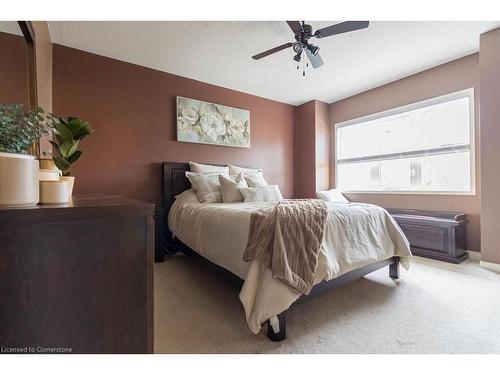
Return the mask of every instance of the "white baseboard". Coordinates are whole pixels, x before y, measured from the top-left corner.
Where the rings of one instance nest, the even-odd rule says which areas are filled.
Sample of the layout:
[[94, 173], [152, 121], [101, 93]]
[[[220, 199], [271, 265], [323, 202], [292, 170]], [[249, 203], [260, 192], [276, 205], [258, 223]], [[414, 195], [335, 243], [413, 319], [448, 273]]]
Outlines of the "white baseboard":
[[480, 261], [480, 266], [491, 271], [495, 272], [500, 274], [500, 264], [490, 262]]
[[481, 257], [481, 253], [476, 251], [467, 250], [468, 256], [469, 254], [469, 259], [473, 260], [477, 260], [479, 261]]

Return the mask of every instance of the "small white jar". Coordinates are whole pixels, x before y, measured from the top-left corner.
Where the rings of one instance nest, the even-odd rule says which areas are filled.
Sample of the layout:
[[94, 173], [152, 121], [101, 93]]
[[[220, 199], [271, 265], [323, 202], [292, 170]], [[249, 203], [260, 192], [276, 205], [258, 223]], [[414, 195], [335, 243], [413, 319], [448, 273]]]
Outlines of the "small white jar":
[[56, 171], [44, 169], [40, 169], [39, 172], [39, 181], [59, 181], [60, 179], [60, 175]]
[[67, 181], [40, 181], [40, 204], [64, 204], [69, 202], [69, 187]]

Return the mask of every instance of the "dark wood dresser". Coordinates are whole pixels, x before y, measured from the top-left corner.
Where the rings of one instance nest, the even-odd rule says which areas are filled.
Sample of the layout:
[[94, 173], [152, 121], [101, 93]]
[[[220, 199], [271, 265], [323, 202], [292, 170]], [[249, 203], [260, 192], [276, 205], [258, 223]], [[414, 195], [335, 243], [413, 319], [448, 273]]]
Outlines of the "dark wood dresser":
[[117, 196], [101, 196], [97, 197], [75, 197], [72, 203], [65, 205], [41, 205], [29, 208], [14, 208], [0, 207], [0, 344], [2, 352], [43, 353], [153, 353], [153, 307], [154, 205]]
[[387, 209], [399, 225], [407, 237], [414, 255], [445, 261], [452, 263], [460, 263], [469, 257], [466, 249], [466, 225], [468, 221], [465, 214], [421, 210], [399, 209]]

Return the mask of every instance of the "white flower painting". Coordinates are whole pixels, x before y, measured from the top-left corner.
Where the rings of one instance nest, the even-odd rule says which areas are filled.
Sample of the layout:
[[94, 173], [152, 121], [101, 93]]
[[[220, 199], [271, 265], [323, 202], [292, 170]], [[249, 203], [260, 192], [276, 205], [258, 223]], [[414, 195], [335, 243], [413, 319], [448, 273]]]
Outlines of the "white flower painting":
[[177, 140], [179, 141], [220, 145], [227, 146], [250, 148], [250, 112], [246, 110], [201, 101], [178, 96], [177, 99]]

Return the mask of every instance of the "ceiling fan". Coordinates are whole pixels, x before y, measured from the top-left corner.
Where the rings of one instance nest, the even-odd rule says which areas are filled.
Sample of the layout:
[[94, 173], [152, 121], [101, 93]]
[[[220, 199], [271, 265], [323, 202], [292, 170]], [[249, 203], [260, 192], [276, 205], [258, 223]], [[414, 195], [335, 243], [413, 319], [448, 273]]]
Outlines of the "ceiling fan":
[[[265, 57], [285, 49], [291, 47], [296, 54], [293, 58], [296, 62], [300, 62], [303, 54], [304, 50], [313, 68], [321, 67], [324, 63], [319, 53], [320, 48], [310, 43], [309, 44], [309, 39], [314, 37], [319, 39], [335, 35], [362, 29], [367, 28], [370, 22], [366, 21], [348, 21], [336, 24], [316, 30], [313, 34], [311, 26], [302, 21], [286, 21], [288, 25], [295, 35], [295, 42], [290, 42], [263, 52], [256, 55], [252, 56], [253, 59], [258, 60]], [[305, 70], [302, 74], [305, 75]]]

